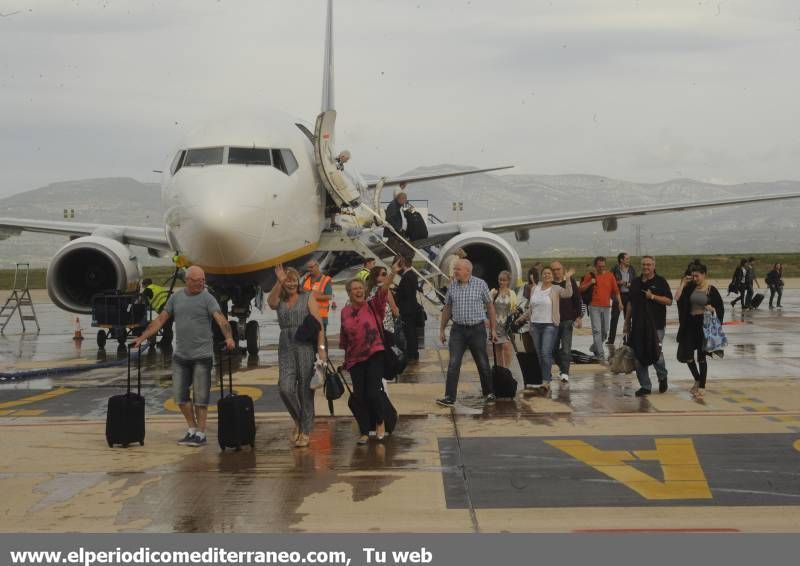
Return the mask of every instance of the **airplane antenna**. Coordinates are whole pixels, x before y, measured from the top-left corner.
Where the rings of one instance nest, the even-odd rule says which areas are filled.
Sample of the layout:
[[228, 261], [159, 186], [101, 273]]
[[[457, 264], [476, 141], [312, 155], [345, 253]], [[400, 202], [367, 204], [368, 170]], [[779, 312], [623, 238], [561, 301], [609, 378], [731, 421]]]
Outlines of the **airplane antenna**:
[[334, 80], [333, 57], [333, 7], [332, 9], [333, 0], [328, 0], [326, 28], [323, 86], [322, 95], [321, 112], [324, 112], [335, 109], [334, 102]]

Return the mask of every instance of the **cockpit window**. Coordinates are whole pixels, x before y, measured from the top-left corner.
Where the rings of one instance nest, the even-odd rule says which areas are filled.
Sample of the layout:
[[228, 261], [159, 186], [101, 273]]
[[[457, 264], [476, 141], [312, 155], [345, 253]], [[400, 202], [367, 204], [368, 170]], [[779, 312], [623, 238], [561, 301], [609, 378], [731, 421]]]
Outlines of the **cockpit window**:
[[174, 159], [171, 168], [172, 175], [176, 174], [183, 164], [183, 160], [187, 150], [180, 150]]
[[271, 165], [270, 150], [265, 148], [253, 148], [231, 147], [229, 149], [228, 164], [256, 165], [266, 166]]
[[277, 169], [289, 175], [290, 175], [296, 171], [298, 167], [296, 160], [290, 149], [272, 149], [271, 151], [273, 163], [273, 166]]
[[298, 164], [291, 150], [287, 149], [281, 149], [280, 152], [284, 162], [286, 169], [286, 173], [291, 176], [298, 168]]
[[187, 150], [185, 159], [183, 165], [184, 167], [193, 166], [205, 166], [223, 164], [224, 147], [213, 147], [211, 148], [205, 148], [191, 149]]

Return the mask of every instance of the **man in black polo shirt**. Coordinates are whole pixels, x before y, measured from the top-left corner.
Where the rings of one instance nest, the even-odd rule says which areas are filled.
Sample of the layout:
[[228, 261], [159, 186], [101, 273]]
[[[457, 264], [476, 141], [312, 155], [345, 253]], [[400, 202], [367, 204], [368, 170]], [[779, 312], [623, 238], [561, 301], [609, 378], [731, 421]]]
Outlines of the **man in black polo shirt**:
[[667, 281], [655, 272], [655, 258], [646, 255], [642, 257], [641, 276], [632, 280], [625, 319], [624, 332], [628, 339], [628, 344], [634, 351], [636, 359], [636, 374], [641, 388], [635, 392], [637, 397], [645, 396], [651, 394], [651, 381], [649, 375], [649, 365], [655, 366], [660, 393], [666, 392], [668, 387], [667, 374], [662, 348], [666, 323], [666, 307], [672, 305], [673, 297]]

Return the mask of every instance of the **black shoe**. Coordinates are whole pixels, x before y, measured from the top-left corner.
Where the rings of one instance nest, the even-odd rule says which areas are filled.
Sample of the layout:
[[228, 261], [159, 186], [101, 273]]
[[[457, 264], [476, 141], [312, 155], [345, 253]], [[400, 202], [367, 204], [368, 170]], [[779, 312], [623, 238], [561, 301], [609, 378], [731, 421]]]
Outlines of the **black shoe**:
[[450, 408], [454, 406], [455, 402], [455, 401], [447, 397], [445, 397], [440, 399], [436, 400], [436, 403], [441, 406]]
[[649, 389], [641, 388], [635, 392], [635, 397], [640, 397], [647, 396], [651, 394], [651, 390]]
[[668, 389], [668, 383], [667, 379], [665, 379], [659, 381], [659, 393], [665, 393]]

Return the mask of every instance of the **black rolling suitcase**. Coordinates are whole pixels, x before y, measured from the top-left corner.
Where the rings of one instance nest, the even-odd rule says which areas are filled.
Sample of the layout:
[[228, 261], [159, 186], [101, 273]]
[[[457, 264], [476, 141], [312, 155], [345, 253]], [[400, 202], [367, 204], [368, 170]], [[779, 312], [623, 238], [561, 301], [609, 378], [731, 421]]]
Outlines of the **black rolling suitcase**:
[[109, 446], [120, 445], [124, 447], [136, 442], [143, 446], [145, 435], [145, 401], [141, 394], [141, 348], [139, 348], [137, 360], [137, 393], [131, 392], [131, 350], [129, 347], [128, 352], [127, 385], [127, 393], [109, 398], [106, 425], [106, 439]]
[[541, 369], [536, 351], [528, 352], [519, 352], [512, 336], [512, 342], [523, 377], [524, 385], [527, 386], [529, 385], [538, 386], [543, 384]]
[[[356, 421], [361, 431], [369, 431], [374, 430], [377, 422], [376, 416], [362, 405], [353, 394], [351, 387], [346, 380], [343, 380], [348, 392], [348, 406]], [[381, 402], [383, 406], [385, 432], [388, 434], [392, 434], [398, 422], [398, 412], [391, 402], [383, 386], [381, 384]]]
[[251, 396], [234, 394], [232, 383], [232, 356], [228, 353], [229, 393], [226, 397], [224, 392], [223, 361], [226, 356], [224, 351], [220, 354], [219, 365], [220, 397], [217, 403], [218, 417], [218, 440], [221, 451], [227, 448], [234, 448], [238, 450], [244, 445], [248, 445], [254, 449], [255, 431], [254, 405]]
[[496, 345], [492, 344], [494, 366], [492, 368], [492, 376], [494, 393], [497, 398], [515, 398], [517, 390], [517, 382], [508, 368], [497, 366], [495, 349]]
[[753, 309], [757, 309], [763, 301], [765, 297], [764, 294], [760, 293], [755, 293], [751, 300], [751, 305], [750, 305]]

